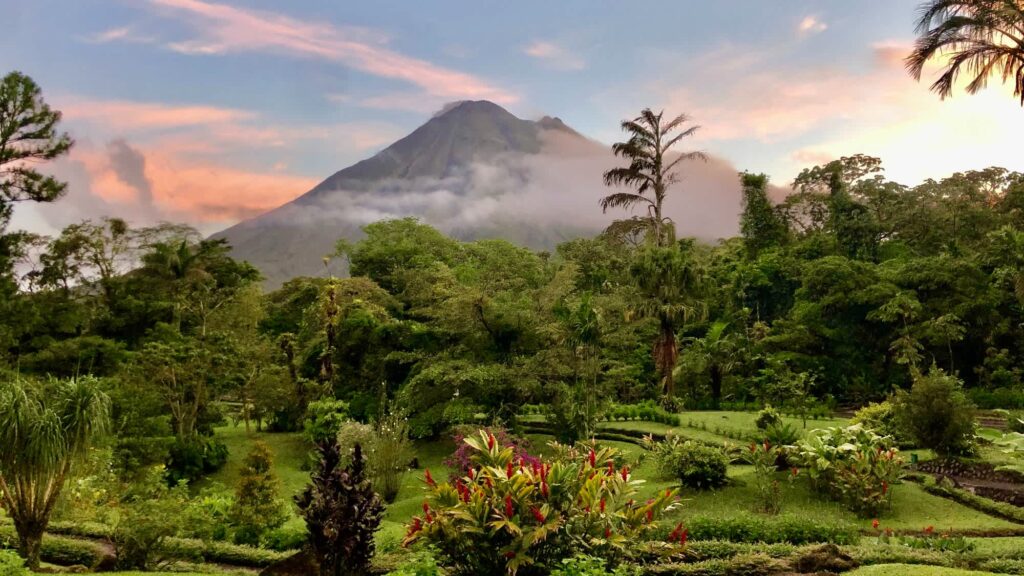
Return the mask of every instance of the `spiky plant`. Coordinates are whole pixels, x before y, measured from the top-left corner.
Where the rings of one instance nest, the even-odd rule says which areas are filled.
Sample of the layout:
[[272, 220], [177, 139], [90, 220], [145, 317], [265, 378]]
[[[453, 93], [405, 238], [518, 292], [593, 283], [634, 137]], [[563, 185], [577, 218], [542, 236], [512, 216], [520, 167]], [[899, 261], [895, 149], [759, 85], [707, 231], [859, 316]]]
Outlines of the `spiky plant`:
[[1003, 83], [1013, 83], [1014, 93], [1024, 107], [1024, 0], [931, 0], [922, 5], [917, 23], [918, 38], [913, 51], [905, 60], [909, 73], [919, 81], [927, 63], [940, 56], [948, 58], [931, 88], [944, 99], [952, 95], [959, 75], [963, 72], [972, 78], [966, 87], [967, 93], [974, 94], [986, 87], [990, 78], [999, 77]]
[[13, 522], [19, 539], [19, 552], [32, 570], [38, 569], [41, 542], [53, 508], [74, 465], [84, 458], [94, 439], [105, 431], [109, 424], [110, 401], [95, 378], [52, 381], [43, 384], [17, 378], [0, 383], [0, 492], [4, 509]]
[[365, 462], [360, 445], [355, 445], [351, 464], [346, 468], [342, 467], [340, 449], [336, 440], [331, 439], [318, 444], [319, 466], [312, 476], [312, 483], [295, 499], [308, 528], [310, 546], [319, 565], [321, 576], [360, 576], [366, 574], [375, 551], [374, 534], [379, 527], [384, 509], [382, 502], [365, 477]]
[[608, 170], [603, 175], [605, 184], [609, 186], [626, 186], [634, 188], [636, 192], [616, 192], [601, 199], [600, 204], [605, 213], [610, 208], [634, 209], [639, 206], [646, 208], [647, 215], [638, 219], [647, 229], [655, 245], [666, 246], [675, 241], [671, 218], [664, 216], [664, 202], [669, 187], [680, 180], [675, 168], [683, 161], [697, 159], [706, 160], [705, 155], [700, 151], [681, 152], [673, 156], [671, 149], [683, 139], [696, 133], [700, 126], [693, 126], [679, 131], [690, 119], [687, 115], [681, 114], [667, 121], [663, 121], [663, 111], [656, 113], [646, 107], [637, 118], [621, 122], [621, 127], [629, 136], [628, 141], [612, 144], [613, 153], [629, 161], [629, 165]]

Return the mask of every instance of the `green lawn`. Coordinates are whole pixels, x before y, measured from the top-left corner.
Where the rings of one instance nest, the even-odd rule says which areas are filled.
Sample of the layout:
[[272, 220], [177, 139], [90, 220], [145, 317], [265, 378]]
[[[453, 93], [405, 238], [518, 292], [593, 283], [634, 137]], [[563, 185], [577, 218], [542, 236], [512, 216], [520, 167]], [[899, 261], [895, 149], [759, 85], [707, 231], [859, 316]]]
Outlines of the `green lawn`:
[[941, 567], [900, 564], [881, 564], [883, 565], [866, 566], [847, 573], [850, 576], [905, 576], [909, 575], [918, 576], [992, 576], [993, 573]]

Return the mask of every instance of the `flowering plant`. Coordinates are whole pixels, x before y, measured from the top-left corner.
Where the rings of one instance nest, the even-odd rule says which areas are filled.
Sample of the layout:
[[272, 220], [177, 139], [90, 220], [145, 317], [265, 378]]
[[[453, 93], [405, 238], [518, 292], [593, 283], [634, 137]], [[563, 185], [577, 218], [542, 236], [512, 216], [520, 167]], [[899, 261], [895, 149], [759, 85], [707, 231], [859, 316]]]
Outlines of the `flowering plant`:
[[465, 475], [449, 482], [440, 482], [426, 474], [427, 496], [422, 505], [423, 513], [412, 518], [404, 543], [424, 542], [435, 546], [446, 565], [457, 574], [546, 574], [563, 560], [581, 553], [603, 558], [613, 563], [643, 554], [657, 553], [670, 555], [682, 551], [688, 533], [678, 524], [669, 543], [647, 541], [668, 513], [679, 505], [675, 490], [666, 490], [643, 502], [636, 499], [637, 488], [642, 481], [633, 478], [628, 466], [616, 466], [614, 448], [559, 448], [557, 457], [530, 462], [515, 458], [513, 447], [502, 445], [493, 434], [483, 430], [477, 435], [463, 440], [473, 450], [472, 465]]

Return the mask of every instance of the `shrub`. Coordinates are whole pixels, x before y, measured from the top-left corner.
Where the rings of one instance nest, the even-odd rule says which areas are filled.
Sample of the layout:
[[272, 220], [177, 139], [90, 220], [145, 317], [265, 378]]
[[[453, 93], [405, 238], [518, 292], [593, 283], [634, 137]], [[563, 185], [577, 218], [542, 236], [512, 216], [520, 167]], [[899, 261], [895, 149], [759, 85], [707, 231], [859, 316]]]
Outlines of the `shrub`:
[[959, 380], [934, 367], [927, 375], [921, 375], [916, 378], [909, 393], [905, 391], [898, 392], [894, 404], [897, 422], [915, 442], [918, 447], [931, 449], [941, 456], [955, 456], [971, 454], [974, 450], [975, 418], [975, 407], [965, 395]]
[[563, 559], [560, 565], [550, 572], [550, 576], [632, 576], [641, 573], [637, 567], [621, 566], [613, 570], [603, 558], [586, 555], [580, 555], [570, 558]]
[[761, 443], [752, 443], [749, 449], [744, 455], [744, 459], [754, 467], [755, 482], [759, 501], [759, 511], [774, 515], [780, 511], [781, 503], [781, 488], [776, 476], [776, 463], [781, 453], [779, 447], [766, 441]]
[[434, 556], [428, 551], [420, 551], [415, 553], [408, 559], [404, 561], [392, 571], [388, 572], [386, 576], [441, 576], [442, 572]]
[[[451, 471], [451, 480], [455, 480], [460, 477], [468, 474], [469, 470], [474, 467], [473, 458], [475, 450], [464, 440], [471, 434], [480, 430], [476, 427], [460, 427], [455, 430], [453, 438], [456, 448], [452, 455], [443, 462]], [[524, 460], [530, 465], [540, 462], [537, 458], [529, 454], [530, 442], [526, 439], [515, 436], [502, 427], [492, 427], [482, 429], [487, 433], [494, 436], [498, 444], [503, 447], [512, 448], [514, 461]]]
[[368, 473], [374, 486], [386, 502], [393, 502], [399, 491], [402, 479], [408, 469], [412, 454], [410, 442], [408, 421], [401, 412], [389, 412], [373, 424], [374, 436], [367, 449]]
[[176, 441], [170, 446], [166, 468], [166, 475], [168, 483], [173, 486], [183, 481], [190, 483], [206, 475], [217, 471], [226, 463], [229, 455], [227, 446], [218, 440], [210, 437], [201, 436], [187, 440]]
[[1024, 433], [1024, 411], [1013, 411], [1008, 413], [1006, 419], [1007, 429], [1011, 431], [1011, 432]]
[[[103, 560], [105, 551], [98, 544], [74, 538], [62, 537], [48, 534], [42, 539], [40, 557], [44, 561], [65, 566], [81, 565], [90, 568], [96, 567]], [[17, 546], [18, 542], [17, 536], [13, 526], [0, 526], [0, 547], [9, 548]]]
[[872, 403], [857, 410], [851, 420], [852, 424], [861, 424], [866, 428], [872, 430], [879, 435], [892, 437], [900, 446], [912, 446], [912, 441], [900, 427], [893, 402], [887, 400], [879, 403]]
[[657, 442], [647, 439], [644, 446], [653, 452], [660, 471], [665, 477], [676, 478], [686, 487], [701, 489], [712, 489], [725, 485], [727, 481], [727, 473], [728, 459], [723, 450], [688, 440], [684, 440], [678, 436], [669, 433], [663, 441]]
[[776, 446], [795, 446], [801, 438], [801, 434], [794, 425], [781, 422], [770, 425], [764, 429], [763, 435], [763, 439]]
[[858, 514], [868, 517], [874, 516], [891, 505], [892, 487], [901, 478], [903, 461], [893, 443], [891, 438], [879, 435], [859, 423], [845, 428], [833, 428], [813, 431], [800, 446], [800, 456], [806, 466], [813, 485]]
[[184, 483], [170, 489], [162, 480], [163, 471], [159, 468], [151, 468], [143, 477], [132, 483], [116, 509], [109, 539], [115, 551], [118, 570], [150, 570], [168, 560], [167, 540], [179, 533], [183, 518], [181, 512], [188, 504], [188, 493]]
[[268, 531], [263, 534], [260, 543], [261, 547], [276, 551], [283, 552], [302, 548], [308, 540], [308, 534], [305, 527], [295, 527], [284, 525]]
[[303, 423], [303, 430], [308, 440], [314, 444], [318, 444], [325, 441], [329, 441], [336, 437], [339, 431], [348, 418], [349, 408], [348, 403], [335, 399], [327, 399], [310, 402], [306, 411], [306, 417]]
[[0, 576], [29, 576], [30, 572], [24, 565], [24, 560], [13, 551], [7, 550], [0, 550]]
[[830, 522], [823, 519], [784, 515], [777, 517], [771, 517], [748, 515], [742, 515], [729, 518], [699, 516], [688, 519], [687, 526], [691, 539], [699, 541], [710, 540], [719, 540], [733, 542], [774, 544], [779, 543], [788, 543], [796, 545], [829, 542], [841, 545], [857, 543], [861, 537], [859, 528], [852, 524], [840, 522]]
[[366, 574], [375, 549], [374, 534], [378, 529], [383, 515], [384, 506], [364, 476], [365, 463], [360, 446], [355, 447], [350, 465], [342, 469], [340, 449], [335, 439], [318, 444], [319, 465], [312, 475], [310, 485], [295, 499], [306, 522], [310, 546], [318, 562], [322, 576], [335, 576], [339, 574]]
[[404, 543], [424, 542], [436, 546], [444, 564], [460, 575], [495, 574], [547, 574], [565, 559], [582, 552], [614, 562], [644, 553], [677, 549], [680, 544], [647, 542], [647, 536], [656, 530], [663, 515], [676, 507], [677, 494], [669, 489], [642, 503], [636, 500], [638, 481], [632, 479], [628, 467], [615, 467], [616, 450], [605, 448], [597, 450], [554, 446], [555, 457], [532, 465], [514, 459], [512, 448], [501, 446], [493, 435], [483, 431], [477, 436], [464, 439], [475, 451], [469, 474], [452, 482], [439, 483], [427, 474], [428, 497], [423, 504], [423, 514], [412, 518]]
[[778, 411], [768, 404], [758, 413], [755, 421], [755, 425], [759, 430], [764, 430], [771, 426], [782, 422], [782, 418]]
[[237, 544], [257, 545], [262, 535], [267, 531], [281, 526], [288, 517], [278, 493], [278, 481], [272, 470], [272, 455], [268, 446], [262, 442], [256, 442], [244, 461], [235, 493], [235, 500], [229, 514], [230, 519], [235, 528], [234, 539]]

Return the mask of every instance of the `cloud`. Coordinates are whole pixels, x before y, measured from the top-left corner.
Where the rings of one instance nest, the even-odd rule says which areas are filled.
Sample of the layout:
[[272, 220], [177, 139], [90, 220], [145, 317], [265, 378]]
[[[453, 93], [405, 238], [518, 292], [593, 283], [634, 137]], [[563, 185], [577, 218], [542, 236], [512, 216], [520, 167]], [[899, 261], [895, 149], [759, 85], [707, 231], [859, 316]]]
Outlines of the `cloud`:
[[336, 62], [372, 75], [402, 81], [416, 86], [429, 95], [446, 99], [462, 98], [485, 99], [506, 104], [519, 100], [516, 95], [473, 75], [441, 67], [426, 61], [404, 55], [386, 47], [387, 38], [377, 32], [361, 28], [336, 26], [327, 23], [304, 21], [274, 12], [245, 9], [199, 0], [149, 0], [166, 14], [185, 19], [193, 28], [197, 37], [167, 44], [170, 49], [186, 54], [221, 54], [247, 52], [281, 53]]
[[143, 44], [149, 44], [157, 42], [156, 37], [139, 33], [131, 26], [122, 26], [108, 29], [85, 37], [84, 41], [95, 44], [103, 44], [113, 42], [121, 42]]
[[557, 44], [547, 41], [542, 41], [538, 40], [529, 45], [524, 48], [524, 53], [543, 62], [550, 67], [559, 70], [583, 70], [586, 66], [586, 62], [579, 56], [570, 52], [565, 48]]
[[798, 33], [803, 36], [817, 34], [823, 32], [828, 29], [828, 25], [816, 16], [810, 15], [801, 20], [798, 26]]
[[174, 150], [155, 145], [138, 145], [118, 138], [101, 147], [81, 141], [68, 156], [52, 164], [53, 174], [69, 183], [69, 194], [56, 204], [37, 206], [37, 211], [55, 229], [83, 219], [110, 216], [122, 217], [137, 225], [152, 224], [161, 221], [184, 221], [211, 232], [238, 220], [257, 215], [279, 206], [316, 185], [315, 179], [270, 171], [250, 171], [211, 161], [198, 162], [179, 156]]
[[251, 112], [235, 109], [201, 105], [180, 105], [113, 100], [95, 100], [72, 98], [66, 102], [61, 102], [60, 108], [67, 120], [79, 120], [102, 124], [106, 127], [122, 131], [133, 131], [217, 125], [254, 119], [256, 115]]

